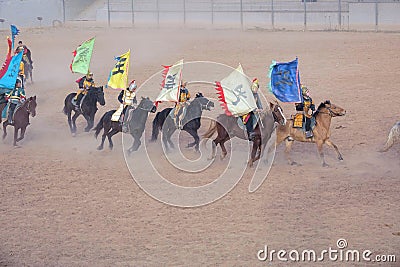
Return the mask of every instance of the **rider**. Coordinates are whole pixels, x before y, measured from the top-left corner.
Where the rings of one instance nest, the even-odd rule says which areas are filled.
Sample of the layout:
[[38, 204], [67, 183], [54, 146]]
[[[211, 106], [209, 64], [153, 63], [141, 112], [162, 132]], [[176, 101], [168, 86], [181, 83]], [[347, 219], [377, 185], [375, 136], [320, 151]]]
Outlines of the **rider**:
[[79, 109], [80, 103], [82, 96], [80, 95], [86, 95], [88, 90], [89, 90], [96, 85], [95, 84], [93, 78], [93, 73], [89, 71], [88, 71], [87, 75], [84, 76], [78, 80], [77, 81], [79, 88], [73, 100], [73, 104], [75, 105], [75, 109]]
[[[185, 115], [188, 102], [190, 99], [190, 93], [186, 86], [187, 86], [187, 82], [182, 80], [180, 85], [178, 102], [176, 102], [175, 107], [174, 116], [177, 128], [181, 129], [183, 128], [182, 121]], [[182, 112], [179, 111], [182, 109]]]
[[8, 120], [9, 124], [13, 124], [13, 115], [16, 107], [24, 102], [26, 98], [25, 92], [22, 86], [22, 82], [20, 78], [17, 78], [16, 83], [14, 88], [10, 93], [6, 95], [6, 99], [10, 104], [9, 103], [8, 116]]
[[311, 118], [313, 114], [313, 111], [315, 111], [315, 106], [311, 97], [310, 98], [310, 93], [308, 89], [305, 85], [301, 85], [302, 98], [302, 103], [295, 103], [296, 111], [302, 111], [305, 119], [305, 132], [306, 138], [310, 138], [313, 137], [313, 133], [311, 127]]
[[24, 87], [23, 84], [25, 80], [25, 65], [23, 61], [21, 60], [19, 67], [19, 70], [18, 75], [22, 82], [22, 87]]
[[[254, 111], [251, 111], [251, 112], [243, 116], [242, 115], [242, 119], [245, 124], [249, 140], [252, 141], [254, 140], [255, 134], [253, 126], [253, 123]], [[258, 93], [259, 87], [259, 83], [257, 78], [254, 78], [252, 82], [251, 91], [252, 89], [253, 96], [256, 102], [257, 108], [256, 112], [257, 110], [258, 112], [263, 109], [262, 105], [261, 100]]]
[[15, 52], [16, 53], [20, 52], [21, 50], [25, 51], [23, 53], [23, 59], [26, 63], [27, 62], [27, 59], [32, 66], [33, 62], [31, 58], [31, 52], [29, 48], [25, 45], [23, 44], [21, 40], [20, 40], [16, 49]]
[[123, 126], [122, 131], [126, 133], [128, 129], [126, 123], [124, 125], [123, 122], [126, 122], [126, 112], [129, 106], [133, 106], [134, 103], [137, 103], [136, 98], [136, 93], [137, 85], [135, 80], [132, 80], [129, 85], [125, 90], [122, 90], [118, 96], [118, 100], [121, 104], [119, 108], [113, 115], [115, 121], [119, 121], [122, 126]]

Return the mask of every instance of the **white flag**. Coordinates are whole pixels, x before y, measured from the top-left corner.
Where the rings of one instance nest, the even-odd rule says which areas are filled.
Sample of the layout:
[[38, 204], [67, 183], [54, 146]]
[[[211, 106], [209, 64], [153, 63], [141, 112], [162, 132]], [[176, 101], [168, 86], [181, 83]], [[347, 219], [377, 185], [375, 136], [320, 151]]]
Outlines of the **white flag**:
[[163, 76], [163, 80], [161, 84], [161, 91], [157, 98], [156, 97], [156, 102], [170, 101], [174, 102], [178, 102], [179, 97], [180, 81], [181, 83], [183, 64], [183, 59], [171, 66], [164, 66]]
[[257, 107], [253, 94], [251, 90], [251, 85], [250, 81], [246, 76], [243, 71], [242, 66], [239, 64], [238, 68], [220, 82], [216, 82], [216, 88], [219, 99], [226, 114], [232, 116], [241, 116], [246, 114], [256, 109]]

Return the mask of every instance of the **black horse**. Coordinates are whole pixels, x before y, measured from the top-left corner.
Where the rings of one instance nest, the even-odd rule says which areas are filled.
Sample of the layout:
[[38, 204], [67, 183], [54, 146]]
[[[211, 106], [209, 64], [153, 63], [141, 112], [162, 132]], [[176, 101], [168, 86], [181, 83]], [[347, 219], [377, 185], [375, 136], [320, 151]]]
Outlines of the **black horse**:
[[[7, 133], [6, 129], [8, 125], [10, 125], [14, 126], [14, 138], [13, 145], [17, 147], [17, 142], [23, 139], [25, 134], [26, 129], [29, 124], [29, 115], [30, 115], [35, 118], [36, 112], [37, 103], [36, 100], [36, 96], [34, 96], [27, 98], [27, 99], [22, 105], [15, 110], [13, 117], [14, 117], [13, 122], [13, 124], [10, 124], [7, 120], [3, 122], [3, 138], [4, 140], [7, 135]], [[21, 130], [21, 134], [19, 138], [18, 136], [18, 131]]]
[[[203, 110], [210, 110], [214, 107], [214, 103], [206, 98], [200, 93], [198, 93], [193, 101], [188, 105], [185, 116], [182, 120], [183, 130], [187, 132], [194, 138], [194, 142], [187, 145], [187, 147], [191, 147], [195, 146], [195, 150], [199, 152], [199, 143], [200, 139], [197, 132], [201, 125], [201, 116]], [[160, 130], [164, 130], [163, 131], [162, 139], [166, 149], [166, 151], [169, 151], [168, 144], [174, 149], [174, 145], [170, 138], [175, 131], [176, 127], [174, 120], [171, 115], [173, 111], [173, 108], [167, 108], [162, 111], [157, 113], [153, 121], [152, 136], [151, 140], [152, 142], [156, 141]]]
[[26, 61], [24, 61], [25, 80], [24, 82], [28, 82], [29, 79], [32, 84], [33, 84], [33, 66], [30, 62]]
[[[129, 154], [134, 151], [138, 149], [141, 143], [140, 139], [142, 135], [145, 128], [145, 123], [147, 119], [149, 112], [155, 113], [156, 107], [152, 101], [148, 97], [143, 99], [143, 97], [137, 108], [131, 111], [127, 108], [126, 115], [126, 121], [128, 128], [128, 133], [130, 133], [134, 139], [134, 143], [128, 150]], [[102, 129], [104, 128], [102, 139], [101, 143], [97, 149], [102, 151], [104, 144], [105, 138], [108, 137], [109, 144], [109, 148], [112, 149], [113, 147], [112, 136], [122, 131], [122, 125], [118, 122], [111, 121], [111, 117], [116, 110], [111, 110], [104, 114], [95, 128], [94, 127], [96, 139]]]
[[[76, 132], [76, 120], [79, 115], [83, 115], [87, 122], [87, 127], [85, 128], [85, 132], [89, 132], [94, 125], [94, 118], [97, 111], [97, 102], [104, 107], [105, 101], [104, 97], [103, 86], [98, 87], [92, 87], [88, 92], [86, 96], [81, 100], [81, 106], [79, 110], [75, 110], [75, 107], [71, 101], [75, 97], [76, 93], [71, 93], [65, 98], [64, 105], [65, 103], [63, 110], [64, 114], [68, 116], [68, 122], [72, 135], [75, 136]], [[75, 112], [71, 119], [72, 110]]]

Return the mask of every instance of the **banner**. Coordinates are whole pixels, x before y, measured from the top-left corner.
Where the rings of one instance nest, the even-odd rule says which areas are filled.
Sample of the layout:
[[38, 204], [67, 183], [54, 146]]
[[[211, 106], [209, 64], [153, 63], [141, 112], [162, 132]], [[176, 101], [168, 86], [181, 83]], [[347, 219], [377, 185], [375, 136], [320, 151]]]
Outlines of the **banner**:
[[13, 89], [15, 86], [16, 80], [18, 76], [19, 71], [19, 67], [22, 59], [23, 53], [23, 51], [20, 51], [20, 52], [12, 57], [4, 74], [0, 79], [0, 88]]
[[238, 68], [220, 82], [216, 81], [216, 88], [217, 92], [221, 105], [225, 112], [229, 116], [241, 116], [247, 114], [253, 110], [257, 109], [257, 107], [253, 94], [251, 90], [251, 83], [247, 76], [244, 73], [241, 65], [239, 64]]
[[10, 63], [12, 57], [11, 54], [12, 53], [11, 50], [12, 43], [9, 37], [7, 37], [8, 45], [8, 50], [5, 62], [3, 64], [0, 70], [0, 80], [3, 77], [7, 70]]
[[73, 53], [73, 57], [74, 55], [71, 65], [70, 63], [70, 68], [73, 73], [76, 73], [87, 74], [89, 70], [89, 67], [92, 54], [95, 40], [95, 38], [94, 37], [81, 44]]
[[170, 66], [164, 66], [164, 71], [163, 69], [162, 75], [163, 79], [161, 85], [161, 91], [156, 99], [156, 103], [166, 101], [174, 102], [178, 102], [180, 85], [181, 80], [182, 76], [183, 63], [183, 59]]
[[115, 60], [117, 60], [117, 62], [114, 67], [110, 72], [108, 81], [107, 86], [111, 87], [111, 88], [123, 90], [127, 88], [128, 76], [129, 65], [130, 57], [130, 49], [128, 52], [118, 57], [115, 57]]
[[14, 48], [15, 36], [19, 34], [20, 31], [19, 30], [15, 25], [10, 25], [11, 29], [12, 39], [12, 44], [11, 49], [14, 50]]
[[290, 62], [284, 63], [278, 63], [273, 61], [270, 67], [270, 71], [269, 76], [270, 80], [270, 84], [269, 86], [271, 91], [275, 96], [279, 100], [283, 102], [301, 102], [302, 100], [300, 89], [300, 80], [298, 68], [298, 58]]

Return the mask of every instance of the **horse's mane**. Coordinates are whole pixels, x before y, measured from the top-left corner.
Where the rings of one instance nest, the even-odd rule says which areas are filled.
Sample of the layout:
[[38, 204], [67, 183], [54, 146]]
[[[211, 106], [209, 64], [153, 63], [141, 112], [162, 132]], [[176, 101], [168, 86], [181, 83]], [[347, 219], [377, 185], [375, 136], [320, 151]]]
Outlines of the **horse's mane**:
[[317, 116], [321, 109], [322, 109], [326, 107], [326, 105], [330, 105], [331, 104], [330, 100], [326, 100], [325, 102], [321, 102], [314, 114], [313, 116], [315, 116], [313, 117]]

